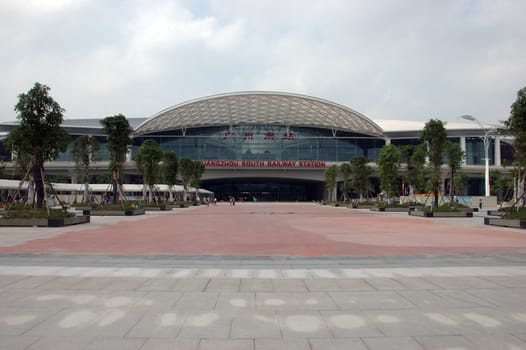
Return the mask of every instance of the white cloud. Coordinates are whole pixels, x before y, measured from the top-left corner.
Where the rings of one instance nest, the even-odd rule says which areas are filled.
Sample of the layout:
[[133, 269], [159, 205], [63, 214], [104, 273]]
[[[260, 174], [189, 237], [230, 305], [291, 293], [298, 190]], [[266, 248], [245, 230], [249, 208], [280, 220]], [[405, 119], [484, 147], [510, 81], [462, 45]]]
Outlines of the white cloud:
[[18, 93], [28, 90], [36, 80], [51, 86], [51, 94], [66, 108], [68, 117], [100, 117], [116, 113], [132, 116], [148, 116], [184, 100], [224, 92], [244, 90], [272, 90], [302, 93], [323, 98], [348, 106], [374, 119], [426, 120], [430, 117], [452, 120], [462, 114], [471, 114], [490, 124], [506, 118], [517, 90], [523, 86], [526, 73], [526, 32], [521, 14], [526, 13], [526, 1], [476, 1], [360, 1], [264, 1], [218, 0], [187, 2], [170, 0], [110, 2], [100, 0], [39, 2], [26, 11], [28, 2], [0, 1], [0, 72], [6, 82], [0, 86], [0, 120], [14, 120], [12, 109]]

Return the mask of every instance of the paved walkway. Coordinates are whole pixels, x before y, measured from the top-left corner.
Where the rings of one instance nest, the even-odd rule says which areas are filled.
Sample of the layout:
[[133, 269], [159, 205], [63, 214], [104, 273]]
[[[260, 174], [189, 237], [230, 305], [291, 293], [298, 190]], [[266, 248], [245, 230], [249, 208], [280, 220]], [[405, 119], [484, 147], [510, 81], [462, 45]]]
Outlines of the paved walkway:
[[57, 229], [0, 229], [0, 349], [215, 349], [324, 349], [526, 349], [526, 273], [525, 234], [518, 230], [489, 228], [482, 225], [481, 218], [440, 221], [389, 214], [302, 204], [257, 204], [195, 208], [128, 218], [96, 218], [91, 225]]

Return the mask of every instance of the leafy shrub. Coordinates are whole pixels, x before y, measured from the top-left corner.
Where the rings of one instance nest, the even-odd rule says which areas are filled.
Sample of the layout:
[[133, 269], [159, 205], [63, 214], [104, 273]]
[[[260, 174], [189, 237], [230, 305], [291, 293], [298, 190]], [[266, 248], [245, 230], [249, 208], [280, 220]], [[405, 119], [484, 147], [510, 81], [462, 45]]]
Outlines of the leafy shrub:
[[49, 209], [49, 215], [46, 208], [36, 208], [26, 207], [22, 205], [17, 205], [12, 207], [4, 212], [4, 218], [23, 218], [27, 219], [38, 218], [57, 218], [72, 217], [76, 214], [59, 209]]
[[517, 219], [526, 220], [526, 207], [520, 207], [518, 208], [514, 208], [510, 210], [507, 214], [502, 217], [505, 219]]

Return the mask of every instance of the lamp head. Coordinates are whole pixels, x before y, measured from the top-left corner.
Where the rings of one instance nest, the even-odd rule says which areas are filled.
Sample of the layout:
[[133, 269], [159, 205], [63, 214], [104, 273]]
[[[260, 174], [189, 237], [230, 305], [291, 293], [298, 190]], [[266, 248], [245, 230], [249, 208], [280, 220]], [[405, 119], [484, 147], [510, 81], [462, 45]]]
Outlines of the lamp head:
[[476, 118], [470, 115], [461, 115], [460, 118], [472, 121], [476, 121]]

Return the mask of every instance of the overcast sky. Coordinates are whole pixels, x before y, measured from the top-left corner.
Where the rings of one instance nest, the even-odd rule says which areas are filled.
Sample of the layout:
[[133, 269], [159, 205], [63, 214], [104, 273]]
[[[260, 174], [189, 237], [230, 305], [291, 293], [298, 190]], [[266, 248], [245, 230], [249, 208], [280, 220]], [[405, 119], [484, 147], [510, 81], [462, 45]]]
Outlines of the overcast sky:
[[120, 113], [130, 117], [148, 117], [166, 108], [190, 99], [221, 93], [250, 90], [265, 90], [299, 93], [321, 98], [345, 105], [375, 120], [427, 121], [431, 117], [450, 122], [459, 121], [458, 115], [469, 114], [491, 125], [507, 118], [517, 91], [526, 85], [526, 0], [335, 0], [307, 1], [205, 0], [187, 1], [165, 0], [55, 0], [0, 0], [0, 121], [16, 120], [15, 106], [19, 93], [26, 92], [37, 81], [49, 86], [53, 97], [66, 111], [65, 118], [99, 118]]

